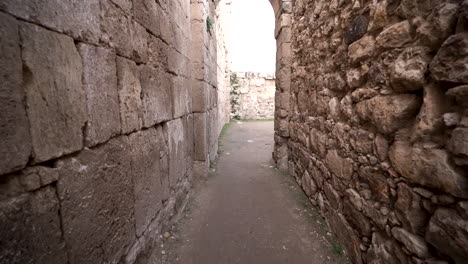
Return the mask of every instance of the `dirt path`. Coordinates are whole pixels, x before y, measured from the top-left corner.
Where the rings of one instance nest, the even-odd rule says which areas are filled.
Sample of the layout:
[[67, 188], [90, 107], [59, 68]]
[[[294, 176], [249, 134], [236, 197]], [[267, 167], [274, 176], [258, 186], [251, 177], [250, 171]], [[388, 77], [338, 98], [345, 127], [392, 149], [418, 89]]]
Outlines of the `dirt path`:
[[273, 146], [273, 122], [237, 122], [232, 124], [222, 139], [222, 153], [208, 180], [200, 185], [195, 191], [179, 223], [170, 230], [171, 237], [165, 239], [162, 249], [164, 263], [201, 264], [220, 264], [241, 263], [264, 264], [286, 263], [290, 264], [313, 263], [348, 263], [339, 246], [331, 241], [331, 234], [327, 232], [326, 226], [314, 210], [310, 206], [304, 195], [290, 177], [274, 169], [271, 157]]

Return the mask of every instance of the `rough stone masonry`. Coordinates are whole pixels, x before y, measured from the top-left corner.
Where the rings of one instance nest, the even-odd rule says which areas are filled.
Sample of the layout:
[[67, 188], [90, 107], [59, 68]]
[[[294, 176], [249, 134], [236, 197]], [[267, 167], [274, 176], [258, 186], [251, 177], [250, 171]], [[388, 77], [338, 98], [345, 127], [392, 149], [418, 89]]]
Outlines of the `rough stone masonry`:
[[312, 204], [318, 206], [354, 263], [467, 263], [468, 259], [468, 10], [468, 1], [446, 0], [382, 0], [378, 1], [356, 0], [350, 1], [294, 0], [292, 6], [292, 68], [289, 121], [289, 169], [309, 197]]
[[[229, 8], [229, 2], [217, 3], [210, 1], [99, 0], [75, 1], [4, 0], [0, 2], [0, 144], [0, 263], [127, 263], [144, 262], [145, 254], [155, 245], [161, 232], [180, 209], [194, 180], [203, 176], [217, 152], [217, 140], [220, 129], [228, 120], [229, 108], [229, 78], [223, 29]], [[209, 27], [206, 21], [209, 16], [215, 26]]]

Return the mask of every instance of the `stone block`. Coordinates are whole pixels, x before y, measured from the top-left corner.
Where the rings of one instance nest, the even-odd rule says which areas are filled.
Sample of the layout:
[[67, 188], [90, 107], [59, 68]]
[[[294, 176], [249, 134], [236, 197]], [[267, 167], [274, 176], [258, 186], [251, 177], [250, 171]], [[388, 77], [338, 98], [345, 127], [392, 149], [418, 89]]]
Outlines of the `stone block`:
[[415, 91], [416, 90], [422, 89], [426, 81], [426, 74], [431, 58], [428, 54], [429, 50], [423, 47], [411, 47], [406, 49], [402, 52], [394, 63], [392, 67], [390, 79], [391, 84], [394, 91], [399, 92]]
[[369, 22], [367, 17], [366, 17], [362, 15], [354, 19], [350, 26], [349, 26], [344, 34], [344, 41], [346, 44], [350, 44], [358, 40], [364, 36], [367, 32]]
[[380, 201], [384, 203], [389, 201], [390, 197], [389, 189], [387, 183], [386, 178], [382, 172], [374, 170], [373, 167], [367, 167], [361, 166], [359, 170], [359, 177], [363, 182], [367, 182], [372, 192], [372, 197], [373, 195], [374, 200]]
[[441, 190], [456, 197], [464, 198], [468, 198], [468, 179], [465, 172], [455, 166], [451, 162], [450, 156], [444, 149], [426, 149], [418, 147], [412, 147], [408, 142], [396, 140], [390, 149], [389, 156], [395, 169], [404, 177], [412, 182], [417, 183], [430, 188]]
[[372, 236], [372, 242], [370, 247], [368, 251], [367, 258], [368, 263], [373, 264], [381, 263], [396, 264], [408, 264], [408, 257], [404, 254], [396, 240], [390, 237], [386, 236], [384, 232], [374, 232]]
[[190, 93], [191, 91], [191, 84], [190, 80], [189, 80], [184, 77], [176, 76], [172, 76], [172, 84], [173, 112], [173, 117], [178, 118], [191, 112], [191, 103], [192, 97]]
[[181, 118], [167, 122], [168, 145], [169, 149], [169, 182], [171, 187], [176, 185], [179, 180], [184, 177], [187, 168], [186, 159], [186, 136], [185, 134], [183, 120]]
[[376, 44], [381, 47], [386, 48], [396, 48], [403, 47], [412, 41], [411, 26], [410, 22], [407, 20], [394, 24], [386, 28], [377, 36], [376, 40]]
[[82, 263], [117, 263], [128, 250], [135, 240], [134, 207], [134, 188], [132, 178], [129, 174], [131, 170], [131, 165], [128, 146], [123, 137], [112, 139], [105, 144], [94, 149], [85, 149], [76, 156], [61, 160], [57, 165], [60, 176], [57, 186], [61, 207], [61, 213], [65, 240], [67, 244], [69, 263], [73, 264]]
[[409, 121], [413, 119], [420, 108], [421, 104], [421, 100], [417, 95], [407, 94], [402, 94], [400, 95], [377, 96], [363, 102], [359, 102], [356, 106], [356, 110], [359, 116], [363, 120], [370, 120], [382, 134], [389, 134], [405, 126]]
[[199, 161], [205, 161], [208, 154], [208, 144], [207, 117], [207, 113], [194, 113], [194, 160]]
[[[68, 263], [67, 254], [62, 232], [59, 213], [60, 207], [56, 194], [55, 189], [49, 186], [32, 193], [25, 193], [0, 201], [0, 235], [2, 239], [0, 243], [0, 259], [2, 263], [20, 264], [25, 263]], [[4, 193], [9, 190], [4, 190], [5, 185], [3, 185], [1, 191]]]
[[[147, 49], [148, 51], [148, 34], [145, 29], [140, 25], [126, 16], [125, 12], [123, 11], [108, 0], [101, 0], [101, 27], [102, 33], [100, 41], [107, 43], [110, 47], [115, 48], [118, 54], [125, 57], [130, 58], [140, 63], [145, 63], [148, 58]], [[133, 41], [129, 41], [130, 38]]]
[[448, 143], [448, 147], [449, 151], [455, 155], [456, 155], [460, 158], [455, 162], [460, 166], [464, 165], [468, 165], [468, 128], [461, 127], [457, 127], [459, 128], [454, 129], [451, 134], [451, 137]]
[[168, 65], [168, 57], [170, 56], [169, 51], [170, 47], [160, 39], [155, 37], [151, 35], [149, 35], [148, 44], [148, 65], [150, 65], [154, 67], [159, 67], [165, 69], [167, 69]]
[[405, 248], [409, 250], [412, 253], [421, 258], [427, 258], [431, 256], [426, 242], [425, 243], [424, 238], [411, 233], [406, 230], [402, 228], [395, 227], [391, 229], [391, 231], [392, 235], [405, 246]]
[[326, 156], [325, 161], [329, 170], [341, 179], [346, 180], [350, 180], [352, 176], [353, 172], [353, 163], [351, 159], [347, 158], [343, 158], [338, 154], [337, 150], [329, 150]]
[[28, 21], [33, 22], [66, 34], [76, 39], [98, 44], [101, 32], [99, 24], [100, 18], [100, 0], [78, 1], [49, 0], [45, 1], [41, 0], [4, 0], [0, 2], [0, 9]]
[[0, 175], [8, 173], [22, 168], [26, 165], [31, 154], [31, 143], [29, 123], [26, 113], [26, 106], [24, 101], [25, 93], [23, 86], [22, 64], [21, 59], [20, 40], [18, 32], [18, 23], [13, 17], [0, 13], [0, 67], [2, 71], [0, 78]]
[[430, 65], [430, 71], [434, 79], [438, 81], [444, 81], [458, 83], [468, 83], [468, 33], [461, 33], [450, 36], [442, 45], [437, 54], [432, 61]]
[[149, 127], [161, 122], [166, 121], [171, 119], [173, 115], [172, 110], [172, 81], [169, 74], [159, 68], [154, 68], [150, 66], [142, 65], [140, 67], [140, 79], [142, 91], [143, 119], [143, 127]]
[[160, 12], [160, 8], [157, 2], [153, 0], [133, 0], [133, 16], [135, 20], [152, 33], [157, 36], [161, 35], [160, 34], [160, 17], [159, 19]]
[[86, 93], [87, 103], [88, 120], [85, 130], [85, 145], [89, 147], [106, 141], [113, 136], [119, 133], [121, 128], [119, 109], [119, 102], [117, 85], [116, 55], [109, 50], [82, 43], [79, 43], [77, 47], [82, 58], [83, 66], [83, 86]]
[[210, 90], [209, 84], [203, 81], [194, 80], [192, 83], [192, 102], [193, 112], [205, 112], [207, 109], [209, 101], [209, 88]]
[[350, 59], [351, 63], [357, 63], [372, 57], [375, 51], [375, 40], [373, 36], [366, 36], [351, 44], [348, 48], [348, 55]]
[[120, 112], [121, 132], [125, 134], [141, 129], [143, 120], [143, 107], [141, 98], [142, 90], [140, 80], [140, 73], [137, 65], [132, 61], [118, 56], [116, 62], [117, 66], [118, 86], [118, 92], [120, 108]]
[[468, 251], [466, 250], [468, 247], [468, 228], [467, 230], [468, 223], [467, 218], [459, 214], [456, 210], [445, 208], [439, 208], [430, 219], [428, 228], [425, 237], [428, 242], [443, 253], [449, 256], [458, 264], [465, 263], [468, 258]]
[[131, 157], [130, 161], [131, 169], [131, 174], [133, 177], [135, 204], [134, 208], [135, 212], [135, 225], [137, 237], [140, 237], [157, 214], [162, 207], [162, 200], [163, 192], [161, 184], [160, 148], [159, 135], [157, 135], [163, 131], [153, 128], [146, 130], [131, 134], [128, 138], [128, 142], [130, 149]]
[[24, 82], [28, 107], [27, 111], [30, 122], [33, 147], [33, 162], [41, 162], [77, 151], [83, 147], [83, 139], [82, 128], [86, 121], [86, 101], [85, 94], [82, 84], [82, 65], [81, 58], [71, 38], [33, 25], [22, 24], [20, 30], [23, 46], [22, 54], [24, 75]]

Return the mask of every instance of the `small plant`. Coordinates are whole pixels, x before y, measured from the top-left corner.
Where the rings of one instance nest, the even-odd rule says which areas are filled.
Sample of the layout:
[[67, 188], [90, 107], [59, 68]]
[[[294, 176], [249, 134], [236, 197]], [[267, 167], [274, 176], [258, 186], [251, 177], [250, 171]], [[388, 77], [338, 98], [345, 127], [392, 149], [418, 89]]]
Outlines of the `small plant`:
[[340, 245], [336, 243], [332, 243], [332, 250], [333, 254], [337, 255], [335, 256], [340, 256], [344, 254], [344, 250]]
[[210, 33], [211, 36], [211, 31], [213, 24], [213, 22], [210, 16], [208, 16], [206, 20], [207, 28], [207, 32]]

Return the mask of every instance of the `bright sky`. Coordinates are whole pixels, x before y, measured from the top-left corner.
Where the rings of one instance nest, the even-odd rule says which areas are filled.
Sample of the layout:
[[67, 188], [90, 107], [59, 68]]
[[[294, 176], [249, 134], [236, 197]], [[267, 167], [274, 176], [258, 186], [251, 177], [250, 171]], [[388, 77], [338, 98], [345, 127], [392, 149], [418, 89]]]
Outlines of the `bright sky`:
[[275, 25], [273, 8], [268, 0], [232, 0], [231, 44], [232, 64], [232, 71], [239, 71], [270, 72], [275, 72], [276, 48], [276, 42], [274, 36], [274, 29]]

